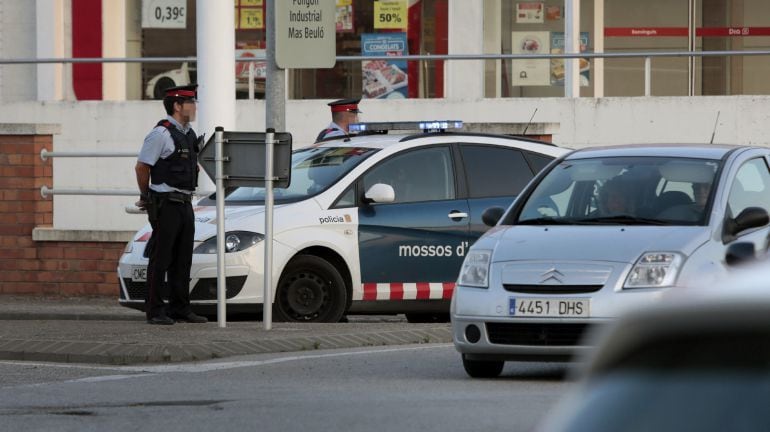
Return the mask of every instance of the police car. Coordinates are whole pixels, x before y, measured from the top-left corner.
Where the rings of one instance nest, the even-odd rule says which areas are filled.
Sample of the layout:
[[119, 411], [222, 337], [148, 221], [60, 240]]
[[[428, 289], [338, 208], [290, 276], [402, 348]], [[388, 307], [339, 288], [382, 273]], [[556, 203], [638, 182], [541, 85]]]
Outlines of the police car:
[[[311, 322], [337, 322], [344, 314], [405, 313], [410, 321], [426, 321], [448, 316], [450, 300], [462, 261], [472, 243], [487, 229], [480, 217], [484, 209], [493, 206], [508, 206], [535, 174], [566, 150], [551, 144], [512, 136], [456, 132], [463, 122], [439, 122], [358, 124], [351, 127], [358, 135], [331, 139], [293, 151], [290, 187], [274, 190], [273, 307], [275, 320]], [[263, 262], [264, 188], [239, 186], [226, 196], [226, 294], [228, 311], [260, 311], [262, 302]], [[216, 212], [214, 199], [206, 198], [195, 205], [196, 227], [190, 286], [191, 303], [198, 313], [210, 313], [217, 309]], [[152, 231], [148, 224], [129, 242], [119, 262], [120, 304], [141, 310], [144, 306], [147, 258], [145, 248]], [[398, 134], [387, 134], [388, 130], [403, 130]]]

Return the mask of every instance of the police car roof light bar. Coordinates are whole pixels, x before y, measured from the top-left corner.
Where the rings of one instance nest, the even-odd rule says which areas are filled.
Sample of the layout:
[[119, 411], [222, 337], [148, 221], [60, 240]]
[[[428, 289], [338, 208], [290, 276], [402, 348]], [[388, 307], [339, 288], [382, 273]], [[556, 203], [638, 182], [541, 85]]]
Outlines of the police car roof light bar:
[[432, 132], [443, 132], [449, 129], [461, 129], [463, 126], [463, 122], [458, 120], [432, 120], [430, 121], [400, 122], [378, 122], [354, 123], [349, 125], [349, 132], [363, 134], [387, 133], [387, 131], [404, 130], [420, 130], [425, 133]]

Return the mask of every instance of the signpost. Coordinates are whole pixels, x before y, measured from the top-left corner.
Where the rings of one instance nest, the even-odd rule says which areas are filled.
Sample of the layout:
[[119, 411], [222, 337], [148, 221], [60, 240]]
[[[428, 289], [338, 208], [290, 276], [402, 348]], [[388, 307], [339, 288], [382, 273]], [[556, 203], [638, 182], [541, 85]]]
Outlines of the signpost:
[[292, 1], [280, 0], [275, 2], [275, 38], [276, 46], [275, 61], [279, 68], [332, 68], [336, 61], [336, 0]]
[[273, 187], [288, 187], [290, 182], [292, 136], [288, 133], [277, 133], [272, 129], [268, 129], [266, 133], [256, 132], [227, 132], [221, 127], [217, 127], [214, 136], [209, 139], [201, 151], [199, 161], [205, 172], [214, 180], [216, 188], [217, 223], [217, 307], [219, 327], [224, 328], [226, 323], [225, 223], [224, 198], [225, 188], [239, 186], [265, 186], [264, 268], [263, 301], [263, 322], [266, 330], [271, 329], [272, 315], [272, 297]]

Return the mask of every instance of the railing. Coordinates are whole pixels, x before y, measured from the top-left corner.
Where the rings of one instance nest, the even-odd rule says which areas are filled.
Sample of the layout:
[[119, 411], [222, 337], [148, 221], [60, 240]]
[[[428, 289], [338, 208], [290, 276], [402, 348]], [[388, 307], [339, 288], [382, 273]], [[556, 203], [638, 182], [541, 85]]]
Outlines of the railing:
[[[593, 52], [546, 54], [449, 54], [443, 55], [431, 54], [427, 55], [375, 56], [336, 56], [336, 62], [354, 62], [370, 60], [397, 60], [412, 61], [475, 60], [521, 60], [544, 59], [571, 59], [584, 58], [588, 59], [637, 58], [644, 58], [645, 96], [651, 96], [652, 74], [652, 58], [684, 57], [689, 58], [751, 56], [770, 56], [770, 50], [732, 50], [730, 51], [676, 51], [654, 52], [609, 52], [597, 53]], [[71, 63], [170, 63], [197, 62], [197, 56], [188, 57], [164, 57], [102, 58], [34, 58], [0, 59], [0, 65], [7, 64], [48, 64]], [[235, 62], [250, 62], [249, 73], [250, 98], [253, 98], [254, 80], [254, 61], [265, 61], [265, 57], [255, 57], [241, 58], [235, 58]], [[692, 89], [692, 81], [687, 88]]]

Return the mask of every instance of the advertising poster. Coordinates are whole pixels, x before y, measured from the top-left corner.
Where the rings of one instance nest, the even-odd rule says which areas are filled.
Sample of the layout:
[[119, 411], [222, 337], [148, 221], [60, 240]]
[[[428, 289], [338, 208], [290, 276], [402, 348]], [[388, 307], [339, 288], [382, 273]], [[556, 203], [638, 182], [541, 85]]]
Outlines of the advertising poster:
[[[362, 61], [363, 88], [362, 92], [363, 98], [406, 98], [408, 87], [407, 62], [400, 60], [387, 61], [383, 60]], [[406, 33], [362, 34], [362, 56], [404, 55], [408, 54]]]
[[336, 0], [336, 32], [353, 32], [353, 23], [354, 11], [353, 0]]
[[383, 29], [406, 29], [408, 26], [408, 0], [374, 0], [374, 29], [378, 30]]
[[[511, 86], [545, 86], [550, 85], [550, 64], [549, 59], [534, 59], [530, 60], [512, 60], [512, 69]], [[547, 54], [550, 50], [550, 41], [549, 32], [545, 31], [523, 32], [512, 32], [512, 54]]]
[[[564, 86], [565, 70], [564, 59], [551, 59], [551, 85]], [[565, 44], [565, 36], [564, 32], [551, 32], [551, 54], [560, 54], [565, 52], [564, 48]], [[579, 59], [580, 75], [580, 86], [589, 86], [590, 82], [590, 60], [582, 58]], [[589, 44], [589, 32], [580, 32], [580, 52], [584, 52], [588, 50]]]
[[523, 23], [544, 23], [544, 2], [520, 2], [516, 4], [516, 18], [515, 22], [520, 24]]

